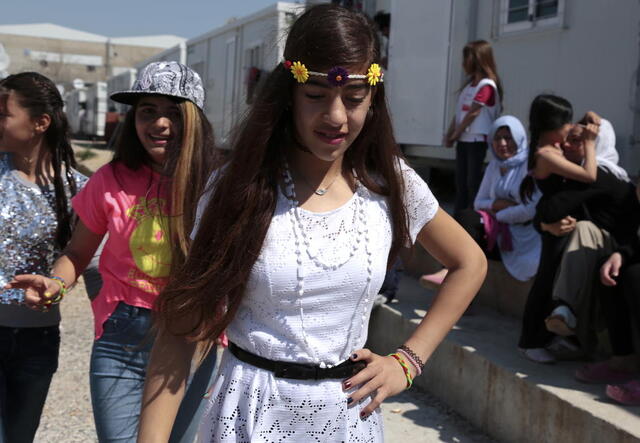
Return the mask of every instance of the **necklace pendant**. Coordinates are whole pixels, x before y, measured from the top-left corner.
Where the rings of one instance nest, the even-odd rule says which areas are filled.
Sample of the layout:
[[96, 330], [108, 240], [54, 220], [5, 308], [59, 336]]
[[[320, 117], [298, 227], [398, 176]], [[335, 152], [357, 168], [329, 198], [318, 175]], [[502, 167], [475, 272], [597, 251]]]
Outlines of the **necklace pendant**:
[[325, 195], [328, 190], [327, 188], [319, 188], [314, 191], [315, 194], [321, 196]]

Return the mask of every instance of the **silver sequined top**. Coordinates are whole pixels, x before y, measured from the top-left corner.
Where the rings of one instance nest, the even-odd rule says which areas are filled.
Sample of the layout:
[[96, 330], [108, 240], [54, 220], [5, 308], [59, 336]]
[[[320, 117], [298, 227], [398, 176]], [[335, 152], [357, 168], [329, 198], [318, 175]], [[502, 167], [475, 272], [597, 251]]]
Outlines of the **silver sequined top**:
[[[23, 178], [13, 166], [10, 154], [0, 152], [0, 289], [16, 274], [32, 273], [48, 275], [53, 264], [59, 253], [55, 246], [55, 234], [57, 226], [55, 211], [55, 193], [53, 184], [47, 187], [41, 187]], [[60, 314], [57, 306], [46, 313], [37, 312], [20, 304], [24, 297], [23, 290], [0, 290], [0, 326], [17, 327], [38, 327], [59, 324]], [[79, 191], [88, 179], [76, 171], [72, 171]]]

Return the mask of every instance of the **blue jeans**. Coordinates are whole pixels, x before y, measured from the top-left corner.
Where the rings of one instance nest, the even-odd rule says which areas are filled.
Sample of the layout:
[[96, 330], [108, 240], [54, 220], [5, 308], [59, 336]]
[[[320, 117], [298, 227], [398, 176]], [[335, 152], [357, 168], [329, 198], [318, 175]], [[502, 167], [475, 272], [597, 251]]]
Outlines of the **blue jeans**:
[[[132, 306], [121, 302], [104, 325], [103, 335], [94, 342], [91, 358], [90, 377], [92, 404], [97, 435], [100, 442], [136, 442], [144, 382], [146, 374], [146, 369], [154, 339], [151, 328], [152, 322], [151, 310]], [[202, 399], [209, 384], [215, 364], [215, 350], [214, 349], [196, 372], [188, 388], [174, 425], [171, 442], [193, 442], [196, 433], [200, 416], [205, 403]]]
[[1, 413], [0, 430], [0, 442], [19, 443], [31, 443], [36, 433], [52, 377], [58, 366], [58, 356], [60, 341], [59, 326], [46, 327], [28, 328], [18, 328], [0, 327], [0, 409]]

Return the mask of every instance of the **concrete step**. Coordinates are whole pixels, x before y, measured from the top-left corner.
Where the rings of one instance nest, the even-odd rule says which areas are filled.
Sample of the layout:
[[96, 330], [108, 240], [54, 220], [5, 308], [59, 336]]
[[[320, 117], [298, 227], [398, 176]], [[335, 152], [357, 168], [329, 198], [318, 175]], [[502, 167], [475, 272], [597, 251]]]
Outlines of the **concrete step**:
[[[491, 308], [499, 313], [516, 318], [521, 318], [529, 291], [533, 281], [521, 282], [512, 277], [501, 262], [490, 260], [487, 276], [475, 300], [479, 304]], [[442, 266], [425, 251], [420, 245], [416, 244], [410, 255], [407, 250], [402, 257], [405, 273], [416, 278], [423, 274], [428, 274], [440, 270]]]
[[[616, 443], [640, 441], [640, 407], [624, 407], [610, 403], [604, 394], [604, 386], [586, 385], [575, 380], [573, 374], [582, 362], [563, 362], [552, 365], [541, 365], [529, 362], [516, 351], [521, 322], [515, 318], [499, 314], [493, 309], [476, 305], [473, 315], [463, 317], [430, 359], [424, 374], [415, 381], [417, 386], [433, 394], [472, 423], [497, 440], [511, 442], [605, 442]], [[390, 353], [411, 334], [426, 312], [435, 293], [422, 289], [414, 277], [406, 275], [401, 279], [397, 302], [374, 310], [370, 326], [368, 346], [378, 353]]]

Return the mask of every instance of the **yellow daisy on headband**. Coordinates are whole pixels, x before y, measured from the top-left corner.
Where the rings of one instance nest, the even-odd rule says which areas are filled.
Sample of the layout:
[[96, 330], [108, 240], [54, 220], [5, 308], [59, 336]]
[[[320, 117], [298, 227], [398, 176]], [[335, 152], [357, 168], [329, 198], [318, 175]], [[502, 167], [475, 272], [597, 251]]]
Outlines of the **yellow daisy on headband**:
[[381, 69], [379, 65], [375, 63], [373, 63], [369, 68], [366, 75], [367, 77], [368, 82], [371, 86], [375, 86], [380, 80], [382, 75]]
[[301, 83], [305, 83], [309, 77], [309, 73], [305, 65], [298, 61], [297, 61], [292, 64], [290, 69], [293, 75], [297, 82]]

